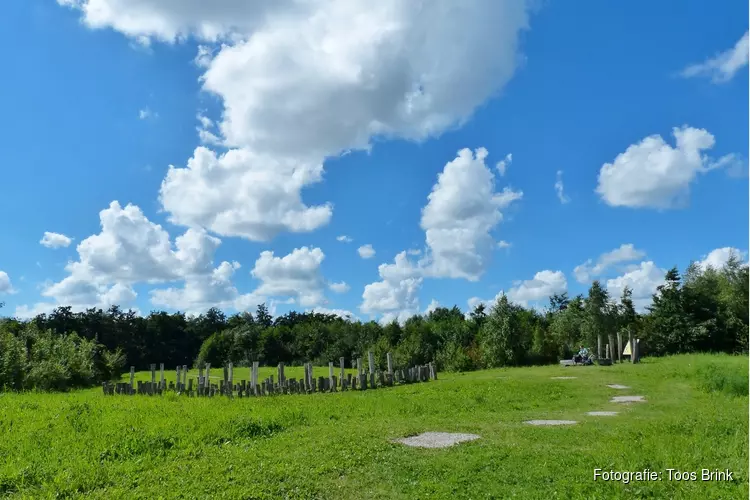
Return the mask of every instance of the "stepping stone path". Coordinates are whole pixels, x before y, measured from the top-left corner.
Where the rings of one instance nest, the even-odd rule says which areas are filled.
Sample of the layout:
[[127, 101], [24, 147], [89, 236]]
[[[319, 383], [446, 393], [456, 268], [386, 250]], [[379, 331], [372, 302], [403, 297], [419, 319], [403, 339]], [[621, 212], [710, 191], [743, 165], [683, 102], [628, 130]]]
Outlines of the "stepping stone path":
[[609, 411], [590, 411], [592, 412], [587, 412], [587, 415], [592, 416], [614, 416], [618, 415], [619, 412]]
[[611, 384], [606, 386], [613, 389], [630, 389], [630, 387], [628, 386], [616, 384]]
[[610, 402], [617, 403], [623, 403], [642, 402], [646, 402], [644, 396], [616, 396], [611, 399]]
[[433, 432], [426, 432], [418, 435], [404, 438], [396, 439], [394, 441], [411, 447], [432, 448], [445, 448], [463, 442], [479, 439], [480, 435], [457, 433]]
[[556, 377], [551, 377], [552, 379], [559, 380], [566, 380], [575, 379], [578, 377], [568, 376], [560, 376]]
[[524, 422], [531, 425], [540, 426], [550, 426], [565, 425], [569, 425], [576, 424], [578, 421], [564, 420], [532, 420]]

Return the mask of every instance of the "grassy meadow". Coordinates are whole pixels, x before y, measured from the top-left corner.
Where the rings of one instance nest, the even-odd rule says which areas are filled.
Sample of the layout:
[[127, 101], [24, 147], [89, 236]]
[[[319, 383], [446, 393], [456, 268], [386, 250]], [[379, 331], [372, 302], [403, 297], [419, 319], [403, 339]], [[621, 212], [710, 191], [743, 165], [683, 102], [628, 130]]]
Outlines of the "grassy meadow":
[[[299, 499], [670, 498], [723, 499], [748, 497], [748, 358], [723, 355], [686, 355], [607, 367], [538, 367], [491, 370], [460, 374], [440, 373], [437, 381], [392, 388], [331, 394], [293, 395], [246, 399], [127, 396], [103, 396], [100, 388], [65, 393], [0, 394], [0, 496], [15, 498], [60, 498], [153, 499], [164, 498]], [[426, 431], [467, 432], [481, 435], [481, 439], [445, 449], [416, 449], [393, 443], [389, 440]], [[651, 470], [664, 473], [662, 481], [621, 483], [594, 481], [594, 468], [619, 471]], [[700, 482], [702, 468], [733, 471], [734, 481]], [[577, 419], [578, 425], [563, 427], [535, 427], [522, 423], [530, 419]], [[698, 472], [698, 481], [668, 481], [666, 469]], [[644, 395], [648, 402], [625, 405], [608, 402], [615, 395]], [[615, 417], [589, 417], [586, 411], [621, 411]], [[234, 380], [249, 379], [248, 368], [237, 368]], [[287, 377], [301, 377], [303, 368], [286, 368]], [[630, 390], [609, 389], [607, 383], [632, 386]], [[576, 376], [575, 380], [552, 380], [553, 376]], [[261, 371], [261, 378], [276, 372], [271, 368]], [[150, 380], [150, 373], [141, 372], [138, 379]], [[174, 369], [168, 370], [168, 380], [174, 380]], [[221, 376], [221, 369], [212, 369], [212, 375]], [[327, 366], [315, 372], [327, 375]]]

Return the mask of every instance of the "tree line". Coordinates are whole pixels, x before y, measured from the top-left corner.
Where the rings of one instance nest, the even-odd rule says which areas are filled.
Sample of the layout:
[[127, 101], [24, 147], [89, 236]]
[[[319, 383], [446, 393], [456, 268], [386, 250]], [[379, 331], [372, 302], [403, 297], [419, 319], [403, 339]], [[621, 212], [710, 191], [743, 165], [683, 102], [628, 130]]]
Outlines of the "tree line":
[[551, 363], [572, 356], [580, 344], [594, 348], [600, 335], [606, 344], [608, 335], [619, 332], [627, 339], [630, 332], [641, 339], [641, 355], [663, 355], [701, 351], [735, 353], [748, 353], [748, 267], [733, 256], [721, 269], [704, 268], [692, 263], [681, 276], [677, 268], [670, 269], [643, 313], [637, 311], [630, 288], [625, 288], [620, 297], [611, 297], [598, 280], [592, 283], [586, 295], [553, 294], [544, 310], [521, 307], [502, 296], [488, 308], [481, 303], [466, 315], [459, 307], [439, 307], [428, 314], [411, 316], [404, 324], [354, 321], [330, 314], [289, 312], [274, 319], [263, 303], [252, 313], [248, 311], [227, 316], [215, 307], [198, 316], [155, 311], [144, 317], [114, 306], [106, 310], [94, 308], [75, 313], [67, 306], [25, 321], [9, 318], [0, 320], [0, 387], [6, 390], [57, 389], [86, 386], [119, 376], [124, 367], [132, 365], [143, 371], [152, 363], [164, 363], [169, 368], [179, 365], [201, 366], [207, 362], [217, 367], [229, 362], [241, 367], [257, 361], [264, 365], [299, 365], [308, 361], [322, 365], [345, 356], [347, 363], [371, 350], [381, 368], [385, 366], [385, 353], [391, 351], [399, 367], [434, 361], [440, 371], [463, 371], [496, 367]]

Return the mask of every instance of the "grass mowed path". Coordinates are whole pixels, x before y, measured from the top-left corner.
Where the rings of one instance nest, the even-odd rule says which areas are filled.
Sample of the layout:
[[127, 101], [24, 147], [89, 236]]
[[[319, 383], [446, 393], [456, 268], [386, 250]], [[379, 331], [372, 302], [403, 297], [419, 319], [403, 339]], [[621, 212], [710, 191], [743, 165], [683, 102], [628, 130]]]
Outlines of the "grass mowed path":
[[[440, 373], [437, 381], [394, 388], [331, 394], [295, 395], [246, 399], [127, 396], [103, 396], [100, 388], [64, 394], [0, 394], [0, 496], [27, 498], [79, 497], [118, 499], [196, 498], [445, 499], [522, 498], [748, 498], [748, 357], [689, 355], [604, 367], [530, 367], [457, 374]], [[478, 434], [482, 438], [444, 449], [414, 449], [389, 440], [428, 431]], [[653, 470], [664, 474], [660, 482], [594, 482], [594, 468], [619, 471]], [[701, 482], [700, 471], [705, 468], [733, 471], [733, 482]], [[668, 468], [698, 473], [698, 481], [668, 481]], [[575, 425], [534, 427], [524, 420], [577, 420]], [[643, 395], [648, 402], [628, 404], [610, 403], [612, 396]], [[588, 416], [590, 411], [617, 411], [616, 416]], [[287, 377], [300, 377], [302, 368], [287, 368]], [[610, 389], [607, 384], [624, 384], [631, 389]], [[315, 370], [327, 375], [327, 367]], [[572, 375], [576, 379], [552, 379]], [[151, 374], [139, 373], [142, 381]]]

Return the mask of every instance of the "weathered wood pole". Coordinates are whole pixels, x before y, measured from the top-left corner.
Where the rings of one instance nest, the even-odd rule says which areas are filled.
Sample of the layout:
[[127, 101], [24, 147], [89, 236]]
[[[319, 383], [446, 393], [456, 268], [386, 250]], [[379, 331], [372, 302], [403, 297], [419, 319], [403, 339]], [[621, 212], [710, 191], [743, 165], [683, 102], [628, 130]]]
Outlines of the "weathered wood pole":
[[639, 339], [635, 337], [634, 341], [633, 350], [632, 348], [634, 363], [639, 363], [640, 359], [639, 358]]
[[154, 384], [155, 384], [156, 380], [156, 365], [154, 364], [150, 364], [151, 378], [151, 383]]
[[329, 382], [330, 386], [329, 387], [335, 390], [334, 375], [334, 367], [333, 362], [329, 362]]
[[277, 370], [277, 374], [278, 382], [283, 387], [285, 380], [284, 368], [284, 364], [283, 362], [279, 362]]
[[392, 360], [392, 356], [390, 352], [388, 352], [386, 353], [387, 365], [387, 372], [391, 374], [393, 374], [393, 367]]
[[368, 351], [368, 355], [369, 374], [374, 376], [375, 370], [375, 366], [374, 355], [372, 351]]
[[610, 356], [610, 343], [606, 344], [605, 349], [606, 355], [606, 359], [611, 359]]
[[258, 372], [259, 362], [255, 360], [252, 364], [251, 381], [252, 389], [254, 394], [258, 396]]
[[629, 330], [628, 335], [628, 340], [630, 348], [630, 359], [631, 363], [636, 363], [634, 354], [635, 353], [634, 346], [634, 338], [633, 334]]
[[130, 370], [130, 383], [129, 381], [130, 389], [130, 393], [132, 394], [134, 390], [135, 371], [135, 367], [131, 365]]
[[164, 363], [160, 363], [160, 386], [162, 389], [162, 390], [166, 388], [165, 382], [164, 369]]
[[361, 358], [357, 358], [356, 363], [357, 373], [358, 377], [360, 375], [362, 375], [362, 360]]
[[622, 363], [622, 353], [623, 349], [622, 344], [622, 334], [618, 330], [617, 335], [617, 346], [618, 350], [617, 355], [617, 359], [619, 363]]
[[233, 395], [234, 386], [233, 383], [233, 363], [229, 362], [231, 363], [228, 363], [228, 394], [231, 398]]
[[182, 365], [182, 370], [183, 382], [182, 380], [183, 386], [183, 390], [186, 386], [187, 388], [187, 383], [188, 369], [187, 365]]
[[205, 377], [205, 381], [204, 386], [210, 388], [210, 371], [211, 365], [210, 363], [206, 363], [205, 371], [206, 369]]
[[601, 359], [602, 357], [602, 349], [601, 334], [597, 334], [597, 355], [598, 359]]
[[344, 357], [340, 357], [340, 378], [342, 387], [342, 391], [344, 389], [345, 369], [345, 359]]

